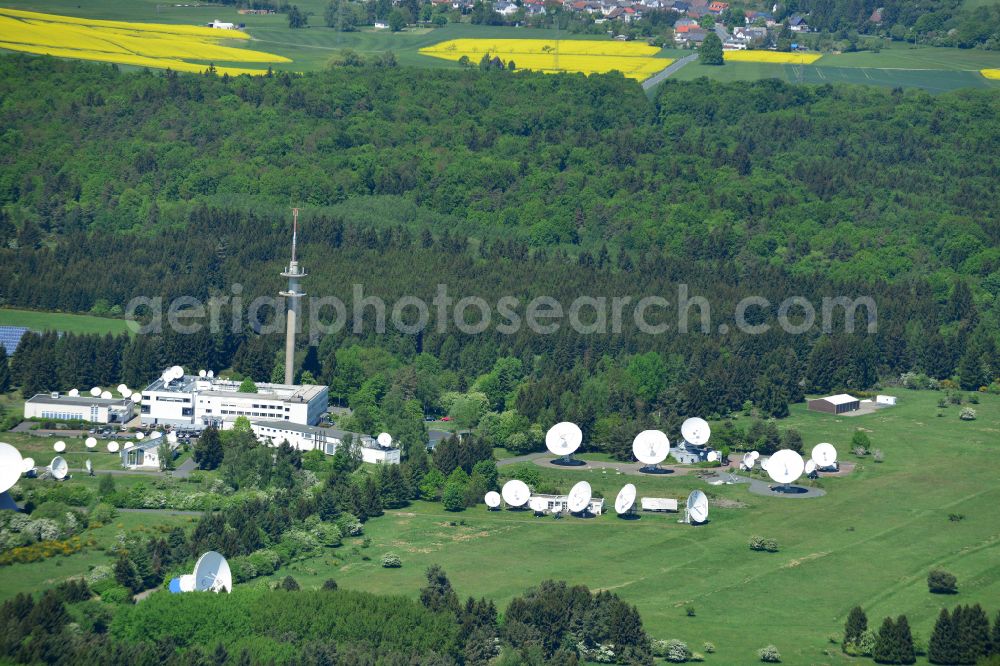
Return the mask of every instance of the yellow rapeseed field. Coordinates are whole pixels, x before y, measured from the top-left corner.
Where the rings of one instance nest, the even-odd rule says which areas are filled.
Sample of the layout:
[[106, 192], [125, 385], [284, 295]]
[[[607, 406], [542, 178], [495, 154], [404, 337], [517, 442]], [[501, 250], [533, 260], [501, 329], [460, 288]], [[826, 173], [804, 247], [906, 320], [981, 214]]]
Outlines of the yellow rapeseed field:
[[979, 71], [985, 78], [989, 79], [993, 79], [1000, 80], [1000, 69], [983, 69]]
[[724, 60], [732, 62], [754, 62], [788, 64], [811, 64], [820, 58], [822, 54], [812, 54], [754, 50], [733, 50], [735, 51], [724, 51]]
[[456, 61], [466, 56], [475, 64], [486, 54], [498, 57], [505, 62], [513, 60], [517, 68], [549, 72], [607, 73], [615, 69], [628, 77], [640, 80], [645, 79], [669, 65], [672, 60], [652, 57], [660, 50], [645, 43], [589, 40], [560, 40], [557, 45], [556, 40], [532, 39], [454, 39], [420, 49], [420, 53], [431, 56]]
[[[288, 58], [263, 52], [222, 45], [222, 41], [230, 39], [250, 39], [248, 34], [233, 30], [224, 31], [201, 26], [134, 23], [86, 19], [0, 8], [0, 48], [24, 52], [158, 68], [170, 68], [178, 71], [201, 72], [206, 70], [209, 62], [290, 63]], [[267, 70], [225, 66], [217, 66], [216, 71], [221, 74], [262, 74]]]

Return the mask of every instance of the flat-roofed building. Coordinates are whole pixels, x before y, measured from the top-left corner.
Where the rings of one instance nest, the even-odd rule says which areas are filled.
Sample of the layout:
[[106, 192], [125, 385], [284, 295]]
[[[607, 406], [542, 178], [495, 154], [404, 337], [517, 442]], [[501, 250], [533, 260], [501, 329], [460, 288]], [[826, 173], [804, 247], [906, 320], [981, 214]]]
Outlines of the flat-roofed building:
[[24, 402], [24, 417], [60, 420], [80, 420], [98, 424], [124, 423], [132, 419], [134, 414], [134, 405], [130, 400], [87, 396], [70, 396], [55, 392], [38, 394]]
[[316, 424], [328, 408], [328, 387], [320, 385], [294, 385], [263, 383], [256, 385], [257, 393], [239, 392], [240, 383], [232, 380], [186, 375], [166, 381], [162, 376], [142, 391], [143, 398], [140, 411], [143, 425], [171, 425], [181, 427], [190, 426], [202, 428], [212, 425], [223, 429], [230, 428], [238, 416], [246, 416], [251, 422], [266, 420], [308, 425]]
[[816, 411], [834, 414], [839, 414], [858, 410], [860, 407], [860, 399], [847, 394], [839, 394], [816, 399], [812, 399], [808, 401], [808, 409], [812, 411]]
[[[568, 495], [558, 495], [540, 494], [536, 493], [531, 495], [527, 506], [531, 506], [531, 500], [538, 498], [546, 501], [546, 513], [561, 513], [566, 514], [570, 513], [568, 506], [569, 499]], [[605, 500], [601, 497], [592, 497], [586, 511], [594, 515], [601, 515], [603, 511]]]
[[259, 441], [268, 441], [273, 446], [277, 446], [286, 441], [294, 448], [303, 451], [319, 450], [328, 455], [333, 455], [343, 443], [352, 439], [360, 448], [363, 462], [377, 464], [399, 464], [401, 460], [401, 451], [394, 447], [381, 447], [375, 438], [368, 435], [328, 428], [297, 424], [281, 421], [258, 421], [251, 423], [251, 428]]

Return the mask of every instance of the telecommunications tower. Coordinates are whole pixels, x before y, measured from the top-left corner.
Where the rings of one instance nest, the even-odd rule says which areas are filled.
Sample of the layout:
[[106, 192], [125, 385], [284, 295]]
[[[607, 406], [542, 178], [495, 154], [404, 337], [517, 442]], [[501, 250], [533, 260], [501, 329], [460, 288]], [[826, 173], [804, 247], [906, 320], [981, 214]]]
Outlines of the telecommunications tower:
[[294, 371], [295, 335], [297, 331], [297, 317], [299, 310], [299, 301], [305, 294], [300, 291], [299, 281], [308, 275], [299, 265], [296, 257], [297, 241], [297, 226], [298, 208], [293, 208], [293, 228], [291, 260], [285, 271], [280, 274], [288, 279], [288, 289], [278, 293], [286, 299], [286, 328], [285, 363], [284, 384], [293, 384]]

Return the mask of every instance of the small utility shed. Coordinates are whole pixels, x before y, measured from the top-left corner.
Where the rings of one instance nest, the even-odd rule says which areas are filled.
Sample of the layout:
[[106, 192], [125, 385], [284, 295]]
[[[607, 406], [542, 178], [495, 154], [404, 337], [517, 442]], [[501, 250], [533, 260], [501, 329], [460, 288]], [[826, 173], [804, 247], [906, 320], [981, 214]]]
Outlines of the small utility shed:
[[854, 411], [860, 409], [860, 399], [847, 394], [839, 394], [835, 395], [814, 399], [808, 401], [808, 409], [812, 411], [816, 411], [834, 414], [839, 414]]

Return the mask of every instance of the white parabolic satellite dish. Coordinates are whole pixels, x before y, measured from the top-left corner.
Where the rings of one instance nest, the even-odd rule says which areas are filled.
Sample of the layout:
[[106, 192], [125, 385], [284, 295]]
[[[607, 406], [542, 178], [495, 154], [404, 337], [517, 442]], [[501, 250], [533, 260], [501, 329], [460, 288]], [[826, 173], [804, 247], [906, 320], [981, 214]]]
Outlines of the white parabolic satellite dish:
[[814, 460], [811, 459], [807, 461], [806, 460], [804, 470], [805, 474], [812, 474], [816, 469], [816, 464]]
[[387, 448], [391, 446], [393, 440], [390, 434], [385, 432], [383, 432], [378, 435], [377, 440], [378, 444], [384, 448]]
[[707, 455], [706, 457], [708, 462], [715, 462], [719, 460], [719, 454], [715, 451], [710, 451]]
[[122, 383], [123, 384], [120, 384], [116, 387], [118, 392], [122, 393], [128, 388], [126, 384]]
[[544, 513], [548, 508], [548, 503], [546, 499], [541, 497], [532, 497], [529, 501], [529, 507], [534, 511], [538, 513]]
[[743, 466], [748, 470], [752, 469], [757, 459], [753, 457], [750, 452], [743, 454], [742, 462]]
[[35, 465], [34, 459], [30, 457], [22, 459], [23, 466], [22, 469], [24, 473], [27, 473], [34, 469]]
[[570, 512], [577, 513], [586, 510], [590, 503], [592, 495], [592, 489], [590, 485], [587, 481], [581, 481], [574, 485], [569, 494], [567, 505]]
[[184, 374], [184, 369], [180, 366], [176, 365], [169, 368], [170, 375], [172, 379], [178, 379], [182, 378]]
[[801, 476], [804, 470], [804, 461], [798, 453], [789, 449], [782, 449], [773, 454], [768, 461], [766, 470], [771, 479], [778, 483], [785, 484], [793, 482]]
[[622, 487], [615, 500], [615, 510], [619, 515], [627, 513], [633, 507], [636, 497], [636, 488], [634, 484], [629, 483]]
[[551, 427], [548, 431], [546, 435], [545, 441], [547, 449], [554, 455], [565, 456], [569, 455], [578, 449], [582, 442], [582, 432], [578, 426], [571, 422], [561, 422]]
[[125, 399], [129, 398], [132, 394], [132, 390], [128, 388], [125, 388], [121, 393], [122, 397]]
[[666, 459], [670, 451], [670, 444], [667, 435], [658, 430], [646, 430], [639, 433], [635, 438], [632, 446], [633, 454], [639, 462], [648, 465], [655, 465]]
[[90, 392], [91, 396], [96, 397], [100, 396], [101, 394], [101, 389], [98, 387], [91, 387]]
[[145, 437], [144, 433], [140, 432], [136, 432], [135, 436], [137, 440], [141, 440]]
[[500, 494], [495, 491], [491, 491], [486, 493], [484, 500], [486, 504], [489, 508], [496, 508], [500, 505], [501, 499]]
[[80, 392], [79, 391], [79, 390], [74, 388], [69, 391], [68, 394], [69, 397], [79, 397]]
[[758, 451], [751, 451], [750, 454], [755, 461], [759, 459], [760, 455]]
[[837, 452], [834, 446], [828, 443], [820, 443], [813, 448], [811, 454], [812, 459], [818, 467], [829, 467], [834, 465], [837, 461]]
[[23, 468], [23, 460], [19, 451], [13, 446], [9, 444], [0, 442], [0, 493], [5, 492], [15, 485], [20, 478]]
[[57, 453], [61, 453], [65, 451], [66, 447], [66, 443], [61, 440], [54, 443], [53, 448]]
[[707, 443], [711, 434], [711, 430], [709, 424], [703, 419], [696, 417], [685, 419], [681, 429], [682, 435], [687, 442], [697, 446], [701, 446]]
[[113, 396], [111, 392], [109, 391], [103, 391], [100, 397], [103, 399], [111, 399]]
[[107, 450], [112, 453], [114, 453], [118, 451], [119, 450], [119, 446], [118, 442], [108, 442], [107, 446]]
[[92, 473], [92, 463], [90, 459], [85, 460], [85, 466], [88, 473]]
[[203, 554], [196, 563], [194, 571], [195, 587], [196, 591], [230, 592], [232, 588], [232, 578], [230, 568], [224, 556], [214, 551], [210, 551]]
[[512, 479], [504, 484], [501, 490], [502, 497], [505, 503], [510, 506], [517, 507], [523, 506], [528, 500], [530, 496], [530, 490], [527, 485], [523, 481], [516, 479]]
[[176, 433], [174, 432], [170, 432], [167, 436], [167, 441], [171, 443], [172, 444], [177, 442], [178, 441], [178, 437]]
[[708, 499], [702, 490], [693, 490], [688, 497], [686, 505], [689, 519], [692, 523], [702, 523], [706, 521], [708, 516]]
[[85, 444], [87, 448], [91, 449], [97, 446], [97, 439], [93, 437], [89, 437], [85, 439]]
[[52, 459], [49, 466], [49, 470], [51, 474], [55, 479], [60, 480], [66, 477], [69, 468], [65, 459], [59, 456], [57, 456]]

